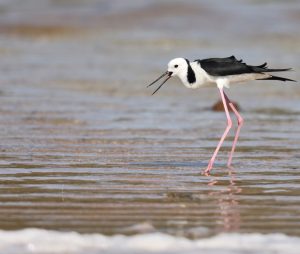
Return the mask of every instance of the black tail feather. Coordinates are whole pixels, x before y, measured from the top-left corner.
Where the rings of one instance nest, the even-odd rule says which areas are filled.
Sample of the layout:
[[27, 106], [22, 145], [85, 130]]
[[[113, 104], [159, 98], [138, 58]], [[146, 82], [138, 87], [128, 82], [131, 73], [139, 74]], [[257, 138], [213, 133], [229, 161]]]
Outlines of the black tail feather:
[[251, 66], [251, 67], [254, 72], [279, 72], [288, 71], [292, 70], [292, 68], [276, 69], [268, 69], [267, 67], [267, 63], [264, 63], [264, 64], [257, 66]]
[[267, 62], [264, 63], [260, 65], [256, 66], [255, 67], [263, 68], [267, 68]]
[[292, 68], [278, 69], [271, 69], [265, 68], [263, 72], [277, 72], [288, 71], [292, 70]]
[[257, 66], [251, 66], [249, 65], [250, 68], [255, 72], [276, 72], [289, 71], [293, 69], [291, 68], [275, 69], [269, 69], [267, 66], [267, 62], [266, 62], [262, 64]]
[[288, 81], [296, 82], [298, 81], [294, 80], [282, 77], [274, 76], [273, 75], [267, 78], [261, 79], [258, 80], [274, 80], [285, 81], [283, 82]]

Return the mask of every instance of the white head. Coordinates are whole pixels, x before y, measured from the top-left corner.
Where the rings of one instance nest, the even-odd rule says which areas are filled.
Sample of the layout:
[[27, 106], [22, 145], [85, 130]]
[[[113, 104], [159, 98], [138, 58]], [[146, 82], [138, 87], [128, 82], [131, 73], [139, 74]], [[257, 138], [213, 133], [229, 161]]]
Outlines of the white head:
[[167, 77], [159, 87], [154, 91], [152, 95], [158, 91], [166, 81], [170, 79], [172, 77], [177, 76], [182, 79], [187, 75], [188, 65], [187, 60], [183, 58], [174, 58], [176, 59], [172, 59], [168, 64], [168, 68], [166, 72], [164, 73], [158, 78], [150, 84], [147, 87], [151, 86], [159, 80], [165, 76], [167, 76]]
[[181, 77], [182, 75], [186, 75], [188, 66], [187, 61], [186, 59], [182, 58], [174, 58], [176, 59], [172, 59], [168, 64], [168, 72], [170, 76], [176, 76]]

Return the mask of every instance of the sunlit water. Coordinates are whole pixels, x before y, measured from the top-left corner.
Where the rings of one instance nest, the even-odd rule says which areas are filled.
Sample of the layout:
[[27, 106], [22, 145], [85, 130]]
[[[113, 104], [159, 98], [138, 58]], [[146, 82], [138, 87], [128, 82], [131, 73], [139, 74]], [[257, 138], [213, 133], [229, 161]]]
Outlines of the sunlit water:
[[[213, 56], [227, 56], [235, 54], [237, 58], [243, 57], [246, 62], [257, 64], [267, 61], [271, 67], [293, 67], [295, 71], [282, 75], [299, 81], [299, 5], [297, 1], [276, 4], [249, 2], [242, 5], [234, 2], [222, 7], [215, 2], [210, 3], [189, 1], [185, 4], [144, 2], [134, 8], [130, 0], [127, 5], [114, 5], [108, 1], [101, 4], [91, 0], [85, 9], [65, 1], [44, 1], [26, 13], [16, 1], [3, 1], [2, 30], [0, 37], [1, 74], [0, 99], [0, 229], [5, 230], [16, 230], [30, 227], [84, 233], [96, 233], [104, 235], [154, 233], [148, 237], [157, 237], [157, 232], [190, 238], [212, 237], [221, 233], [239, 233], [242, 239], [244, 233], [266, 234], [266, 241], [275, 241], [272, 234], [277, 233], [300, 237], [300, 101], [300, 83], [255, 82], [233, 87], [227, 95], [240, 104], [245, 121], [231, 170], [225, 166], [234, 134], [234, 129], [220, 152], [211, 176], [201, 176], [226, 125], [224, 112], [212, 112], [210, 108], [218, 99], [218, 89], [210, 88], [193, 91], [186, 89], [175, 80], [170, 80], [156, 96], [150, 96], [153, 90], [144, 87], [163, 72], [169, 59], [178, 56], [185, 56], [192, 59]], [[45, 23], [53, 26], [51, 31], [31, 27], [43, 13], [48, 13]], [[10, 17], [15, 17], [26, 25], [21, 35]], [[64, 23], [58, 21], [67, 14], [74, 18]], [[55, 30], [62, 24], [66, 24], [65, 30]], [[287, 242], [295, 240], [299, 246], [299, 239], [290, 237]], [[225, 26], [216, 34], [221, 22]], [[109, 237], [108, 242], [119, 244]], [[10, 248], [18, 243], [12, 241]], [[35, 8], [41, 11], [37, 16]], [[23, 231], [15, 231], [22, 236]], [[236, 254], [244, 250], [238, 248]], [[229, 249], [227, 253], [236, 253]]]

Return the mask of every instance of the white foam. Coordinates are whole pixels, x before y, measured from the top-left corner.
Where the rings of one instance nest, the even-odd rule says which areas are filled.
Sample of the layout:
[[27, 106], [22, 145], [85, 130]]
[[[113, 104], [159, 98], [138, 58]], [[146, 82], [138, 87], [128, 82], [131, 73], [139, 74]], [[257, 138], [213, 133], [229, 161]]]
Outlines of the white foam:
[[272, 234], [264, 235], [259, 233], [251, 234], [222, 234], [209, 238], [195, 240], [159, 233], [141, 234], [133, 236], [116, 235], [114, 236], [106, 236], [99, 234], [81, 234], [74, 232], [61, 232], [38, 229], [26, 229], [15, 231], [0, 231], [0, 254], [27, 254], [31, 253], [40, 254], [81, 254], [86, 253], [91, 254], [95, 253], [114, 254], [142, 254], [153, 253], [177, 254], [181, 253], [190, 254], [198, 253], [217, 254], [232, 254], [245, 253], [249, 254], [264, 253], [272, 254], [276, 253], [293, 254], [299, 253], [300, 245], [300, 238], [288, 236], [283, 234]]

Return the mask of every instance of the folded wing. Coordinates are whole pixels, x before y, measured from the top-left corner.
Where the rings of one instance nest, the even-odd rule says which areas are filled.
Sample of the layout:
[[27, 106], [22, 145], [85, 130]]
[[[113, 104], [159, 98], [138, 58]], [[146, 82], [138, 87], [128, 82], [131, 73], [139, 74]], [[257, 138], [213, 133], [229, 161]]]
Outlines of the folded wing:
[[268, 69], [267, 67], [267, 63], [262, 64], [257, 66], [254, 66], [248, 65], [241, 60], [237, 60], [234, 55], [229, 57], [223, 58], [212, 58], [200, 60], [195, 60], [201, 67], [203, 69], [210, 75], [215, 76], [221, 76], [236, 75], [248, 73], [254, 73], [275, 72], [286, 71], [290, 70], [290, 68], [282, 69]]

